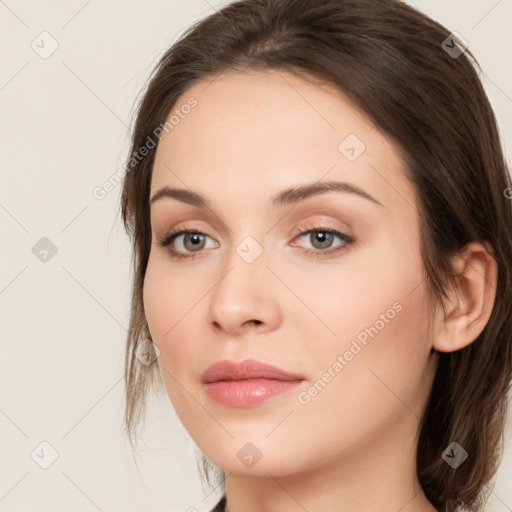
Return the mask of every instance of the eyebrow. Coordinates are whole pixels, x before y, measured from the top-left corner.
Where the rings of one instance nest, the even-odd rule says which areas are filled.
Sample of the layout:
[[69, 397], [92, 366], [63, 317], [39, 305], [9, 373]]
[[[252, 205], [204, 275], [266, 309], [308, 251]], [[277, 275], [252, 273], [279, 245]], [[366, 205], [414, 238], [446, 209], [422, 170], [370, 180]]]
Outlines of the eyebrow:
[[[311, 197], [326, 193], [335, 191], [353, 194], [368, 200], [380, 206], [384, 206], [378, 200], [357, 186], [345, 182], [327, 181], [307, 184], [289, 188], [282, 191], [273, 198], [272, 202], [273, 206], [277, 208], [296, 204]], [[200, 208], [206, 208], [211, 209], [210, 203], [202, 196], [189, 190], [172, 188], [164, 186], [153, 194], [150, 200], [150, 205], [162, 198], [172, 198], [181, 202]]]

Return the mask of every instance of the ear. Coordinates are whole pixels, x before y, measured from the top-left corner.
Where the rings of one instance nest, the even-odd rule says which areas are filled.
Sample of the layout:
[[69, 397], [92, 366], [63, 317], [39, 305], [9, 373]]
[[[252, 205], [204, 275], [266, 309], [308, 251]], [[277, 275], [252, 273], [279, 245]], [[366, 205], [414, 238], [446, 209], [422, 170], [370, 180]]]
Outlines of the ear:
[[442, 307], [440, 318], [436, 317], [436, 327], [433, 348], [441, 352], [453, 352], [465, 347], [474, 341], [484, 329], [490, 317], [494, 305], [497, 283], [497, 262], [491, 254], [491, 249], [488, 243], [471, 242], [464, 250], [455, 257], [453, 265], [455, 273], [455, 281], [447, 291], [449, 296], [449, 303], [446, 308], [447, 312], [446, 317], [442, 313]]

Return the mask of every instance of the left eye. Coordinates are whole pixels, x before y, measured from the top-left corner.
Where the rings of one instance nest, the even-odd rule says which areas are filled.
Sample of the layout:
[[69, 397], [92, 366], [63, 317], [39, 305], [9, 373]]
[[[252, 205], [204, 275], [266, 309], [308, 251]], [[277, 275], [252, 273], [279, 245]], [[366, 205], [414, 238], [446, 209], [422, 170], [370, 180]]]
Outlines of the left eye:
[[[352, 238], [345, 234], [329, 228], [314, 228], [316, 229], [311, 229], [300, 234], [297, 238], [302, 238], [306, 237], [306, 240], [310, 242], [312, 246], [312, 250], [318, 252], [330, 252], [330, 250], [335, 250], [341, 246], [348, 245], [353, 241]], [[341, 239], [343, 243], [334, 248], [332, 246], [333, 242], [335, 238]]]

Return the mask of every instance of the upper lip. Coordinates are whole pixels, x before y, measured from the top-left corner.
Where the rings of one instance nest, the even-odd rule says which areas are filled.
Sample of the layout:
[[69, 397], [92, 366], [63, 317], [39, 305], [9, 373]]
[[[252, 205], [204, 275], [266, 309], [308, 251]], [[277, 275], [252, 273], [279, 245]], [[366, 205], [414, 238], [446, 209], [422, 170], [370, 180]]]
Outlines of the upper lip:
[[302, 376], [292, 374], [280, 368], [252, 359], [247, 359], [238, 363], [227, 360], [217, 361], [206, 369], [201, 376], [204, 383], [209, 383], [224, 380], [234, 380], [255, 379], [259, 378], [266, 379], [271, 379], [287, 381], [296, 380], [303, 380]]

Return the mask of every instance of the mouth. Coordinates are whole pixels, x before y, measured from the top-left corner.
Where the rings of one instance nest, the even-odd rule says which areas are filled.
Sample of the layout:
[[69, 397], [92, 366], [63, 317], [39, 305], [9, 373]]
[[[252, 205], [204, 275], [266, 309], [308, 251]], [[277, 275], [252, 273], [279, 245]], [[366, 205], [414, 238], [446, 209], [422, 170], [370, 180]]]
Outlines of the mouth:
[[303, 376], [290, 373], [279, 367], [251, 359], [247, 359], [240, 362], [235, 362], [227, 360], [221, 360], [216, 362], [207, 368], [201, 376], [203, 383], [210, 383], [225, 380], [271, 379], [283, 381], [302, 380]]
[[240, 380], [223, 380], [207, 383], [205, 383], [207, 393], [210, 398], [220, 404], [233, 407], [252, 407], [261, 403], [274, 396], [283, 394], [290, 391], [303, 381], [301, 380], [256, 379], [244, 379]]
[[232, 407], [253, 407], [274, 396], [283, 394], [292, 390], [304, 380], [302, 376], [293, 374], [275, 366], [249, 359], [238, 363], [226, 360], [216, 362], [205, 371], [202, 376], [202, 382], [209, 397], [219, 404]]

